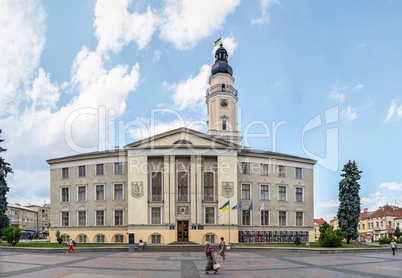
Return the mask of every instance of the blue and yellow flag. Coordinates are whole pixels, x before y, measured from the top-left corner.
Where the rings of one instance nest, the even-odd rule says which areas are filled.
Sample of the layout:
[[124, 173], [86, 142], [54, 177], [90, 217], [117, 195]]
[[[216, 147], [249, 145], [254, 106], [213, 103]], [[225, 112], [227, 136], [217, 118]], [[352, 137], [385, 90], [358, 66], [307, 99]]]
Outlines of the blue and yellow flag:
[[216, 46], [220, 44], [221, 44], [222, 40], [221, 41], [221, 37], [215, 41], [215, 46]]
[[230, 205], [230, 201], [229, 200], [226, 202], [219, 208], [220, 212], [223, 212], [229, 210]]

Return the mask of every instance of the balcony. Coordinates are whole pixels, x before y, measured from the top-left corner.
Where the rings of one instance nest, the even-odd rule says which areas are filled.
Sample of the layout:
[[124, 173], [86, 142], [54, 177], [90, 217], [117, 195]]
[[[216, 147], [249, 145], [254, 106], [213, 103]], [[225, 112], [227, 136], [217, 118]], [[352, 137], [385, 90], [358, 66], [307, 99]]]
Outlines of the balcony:
[[206, 96], [208, 96], [211, 94], [218, 92], [226, 92], [234, 94], [237, 98], [238, 92], [233, 86], [226, 84], [217, 84], [207, 89]]

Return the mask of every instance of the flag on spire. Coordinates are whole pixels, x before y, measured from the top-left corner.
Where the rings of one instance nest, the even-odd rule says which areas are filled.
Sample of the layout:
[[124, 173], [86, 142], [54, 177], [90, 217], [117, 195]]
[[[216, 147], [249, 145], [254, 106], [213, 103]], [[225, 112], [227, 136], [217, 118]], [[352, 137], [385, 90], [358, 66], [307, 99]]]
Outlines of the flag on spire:
[[239, 203], [232, 207], [232, 210], [237, 209], [241, 209], [242, 207], [242, 203], [240, 199]]
[[216, 40], [214, 45], [216, 46], [222, 43], [222, 41], [221, 36], [220, 38]]
[[223, 212], [229, 210], [230, 205], [230, 201], [229, 200], [226, 202], [219, 208], [220, 212]]
[[253, 203], [251, 202], [248, 209], [247, 208], [246, 213], [250, 213], [248, 212], [252, 211], [253, 207]]

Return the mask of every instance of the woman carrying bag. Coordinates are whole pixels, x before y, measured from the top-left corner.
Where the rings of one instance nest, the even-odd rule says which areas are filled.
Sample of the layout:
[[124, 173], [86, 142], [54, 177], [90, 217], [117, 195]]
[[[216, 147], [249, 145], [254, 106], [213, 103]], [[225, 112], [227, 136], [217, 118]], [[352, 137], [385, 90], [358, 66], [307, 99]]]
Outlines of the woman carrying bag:
[[205, 274], [209, 274], [209, 271], [214, 271], [214, 273], [217, 273], [219, 268], [220, 268], [220, 265], [216, 263], [215, 258], [214, 252], [209, 241], [206, 241], [205, 244], [204, 252], [206, 256], [207, 260], [205, 268]]

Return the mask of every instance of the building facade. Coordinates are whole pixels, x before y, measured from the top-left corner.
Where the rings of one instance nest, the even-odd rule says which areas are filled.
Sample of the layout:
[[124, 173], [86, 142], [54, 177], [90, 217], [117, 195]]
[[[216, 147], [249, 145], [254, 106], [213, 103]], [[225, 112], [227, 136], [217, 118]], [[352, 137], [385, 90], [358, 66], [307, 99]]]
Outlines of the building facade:
[[314, 241], [313, 210], [313, 181], [315, 160], [240, 146], [241, 135], [237, 128], [237, 109], [238, 93], [234, 86], [233, 69], [228, 65], [228, 53], [221, 44], [215, 54], [215, 63], [212, 67], [206, 98], [208, 117], [208, 134], [185, 128], [179, 128], [141, 140], [113, 150], [81, 154], [47, 160], [50, 167], [51, 205], [51, 224], [50, 241], [56, 241], [54, 234], [58, 229], [66, 241], [69, 237], [79, 242], [128, 242], [127, 233], [134, 233], [136, 241], [142, 240], [152, 244], [166, 244], [178, 241], [202, 243], [207, 240], [215, 242], [222, 236], [229, 242], [293, 242], [296, 237], [300, 237], [301, 241]]
[[[10, 221], [10, 225], [17, 227], [23, 232], [31, 231], [31, 233], [46, 232], [48, 227], [43, 227], [46, 229], [42, 230], [42, 225], [37, 224], [42, 222], [42, 213], [40, 218], [38, 210], [30, 206], [22, 206], [17, 203], [13, 205], [9, 204], [7, 206], [7, 210], [5, 214], [9, 217]], [[48, 217], [48, 214], [44, 215]], [[47, 222], [49, 220], [43, 220]], [[33, 206], [36, 207], [41, 207], [39, 206]]]

